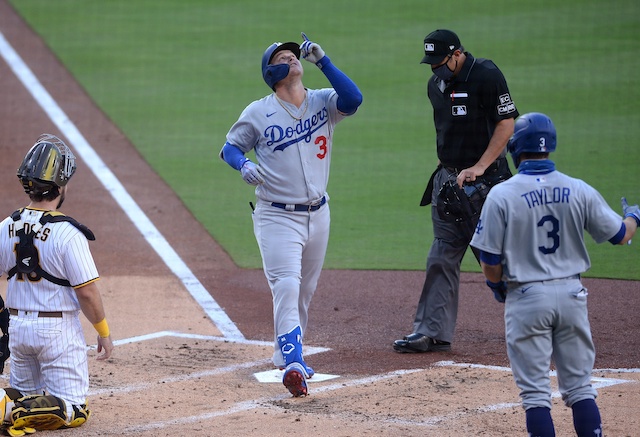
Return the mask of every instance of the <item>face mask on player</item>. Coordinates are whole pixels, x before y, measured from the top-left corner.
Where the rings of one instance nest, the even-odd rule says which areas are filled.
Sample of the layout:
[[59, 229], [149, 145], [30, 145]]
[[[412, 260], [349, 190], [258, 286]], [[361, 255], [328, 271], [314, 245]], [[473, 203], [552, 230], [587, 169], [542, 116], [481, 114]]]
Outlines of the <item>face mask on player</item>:
[[[432, 68], [432, 72], [438, 77], [442, 80], [446, 82], [450, 80], [454, 77], [454, 71], [450, 70], [448, 66], [448, 62], [453, 56], [449, 55], [447, 60], [448, 61], [438, 67]], [[456, 69], [457, 67], [457, 59], [456, 61]]]

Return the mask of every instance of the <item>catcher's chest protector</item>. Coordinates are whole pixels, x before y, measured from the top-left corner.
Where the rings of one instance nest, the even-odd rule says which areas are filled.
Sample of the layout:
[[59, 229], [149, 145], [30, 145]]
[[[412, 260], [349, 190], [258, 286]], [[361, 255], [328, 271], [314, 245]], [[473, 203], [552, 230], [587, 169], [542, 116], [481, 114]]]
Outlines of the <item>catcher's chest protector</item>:
[[72, 218], [60, 213], [56, 213], [48, 212], [42, 215], [38, 224], [32, 226], [28, 233], [25, 230], [24, 224], [21, 219], [21, 214], [23, 208], [14, 212], [11, 217], [16, 225], [16, 235], [21, 239], [15, 248], [16, 256], [16, 265], [8, 273], [8, 280], [17, 273], [22, 275], [25, 274], [34, 279], [43, 278], [62, 286], [71, 286], [67, 280], [54, 277], [42, 269], [39, 263], [39, 255], [33, 241], [37, 233], [46, 223], [55, 222], [66, 221], [72, 224], [82, 232], [88, 240], [96, 240], [92, 231]]

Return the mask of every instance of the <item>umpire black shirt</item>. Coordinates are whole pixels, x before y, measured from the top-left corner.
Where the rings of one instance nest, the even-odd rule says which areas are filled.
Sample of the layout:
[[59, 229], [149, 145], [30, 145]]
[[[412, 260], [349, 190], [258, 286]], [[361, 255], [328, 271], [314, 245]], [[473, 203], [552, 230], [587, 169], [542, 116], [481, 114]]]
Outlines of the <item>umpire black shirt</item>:
[[495, 129], [495, 125], [502, 119], [516, 118], [519, 114], [510, 96], [506, 81], [502, 73], [491, 60], [474, 57], [466, 51], [466, 59], [460, 72], [451, 82], [445, 83], [433, 74], [428, 83], [428, 96], [433, 107], [433, 114], [437, 137], [437, 155], [441, 163], [446, 167], [467, 168], [476, 164], [486, 149]]

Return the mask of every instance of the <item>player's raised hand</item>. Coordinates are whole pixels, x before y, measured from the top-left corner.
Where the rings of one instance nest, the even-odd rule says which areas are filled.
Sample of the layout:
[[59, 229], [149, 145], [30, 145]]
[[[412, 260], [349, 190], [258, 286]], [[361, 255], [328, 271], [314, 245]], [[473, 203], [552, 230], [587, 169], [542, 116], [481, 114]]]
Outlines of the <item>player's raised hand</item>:
[[241, 171], [242, 176], [246, 183], [256, 186], [264, 183], [263, 172], [259, 165], [257, 165], [248, 159], [242, 166]]
[[323, 49], [316, 43], [310, 41], [304, 32], [300, 32], [304, 41], [300, 46], [302, 58], [312, 63], [317, 64], [325, 55]]

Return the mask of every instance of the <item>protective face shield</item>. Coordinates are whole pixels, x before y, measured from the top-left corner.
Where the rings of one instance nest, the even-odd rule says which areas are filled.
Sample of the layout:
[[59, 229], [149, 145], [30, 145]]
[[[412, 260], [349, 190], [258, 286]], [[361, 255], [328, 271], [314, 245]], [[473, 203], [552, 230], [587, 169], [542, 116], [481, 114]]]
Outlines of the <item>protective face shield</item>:
[[553, 152], [556, 148], [556, 130], [550, 118], [544, 114], [533, 112], [521, 115], [516, 121], [513, 134], [507, 145], [507, 150], [511, 155], [515, 166], [518, 167], [520, 163], [520, 156], [523, 152], [542, 153]]
[[266, 49], [262, 57], [262, 70], [263, 78], [270, 88], [275, 91], [275, 84], [286, 77], [289, 72], [289, 66], [285, 64], [270, 65], [271, 61], [277, 52], [284, 50], [290, 50], [299, 60], [300, 56], [300, 46], [294, 42], [287, 42], [285, 43], [275, 42]]
[[36, 193], [45, 194], [55, 186], [62, 187], [66, 185], [75, 172], [76, 168], [75, 157], [67, 145], [56, 136], [49, 134], [43, 134], [38, 139], [34, 145], [26, 155], [17, 171], [17, 176], [20, 180], [26, 193]]

